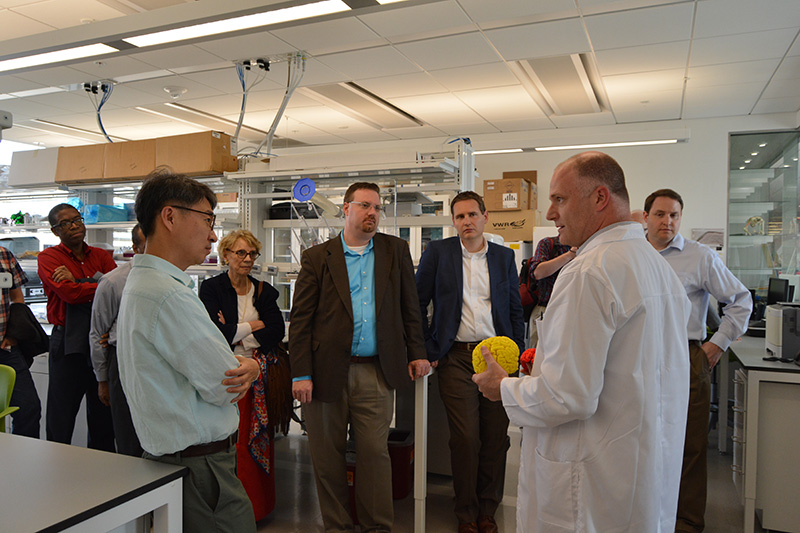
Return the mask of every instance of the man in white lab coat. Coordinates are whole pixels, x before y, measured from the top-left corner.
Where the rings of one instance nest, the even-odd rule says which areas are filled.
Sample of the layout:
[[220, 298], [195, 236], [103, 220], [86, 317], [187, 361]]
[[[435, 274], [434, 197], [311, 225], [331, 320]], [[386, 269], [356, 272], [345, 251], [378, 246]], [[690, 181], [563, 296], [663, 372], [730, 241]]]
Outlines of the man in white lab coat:
[[674, 532], [689, 387], [688, 343], [685, 330], [691, 306], [675, 273], [645, 240], [641, 225], [632, 221], [623, 171], [612, 157], [598, 152], [582, 152], [557, 166], [550, 185], [551, 204], [546, 217], [555, 222], [562, 244], [578, 247], [576, 258], [562, 269], [544, 317], [538, 324], [540, 339], [531, 375], [511, 379], [485, 350], [489, 370], [473, 378], [489, 399], [501, 398], [512, 424], [523, 427], [523, 437], [517, 512], [518, 532]]

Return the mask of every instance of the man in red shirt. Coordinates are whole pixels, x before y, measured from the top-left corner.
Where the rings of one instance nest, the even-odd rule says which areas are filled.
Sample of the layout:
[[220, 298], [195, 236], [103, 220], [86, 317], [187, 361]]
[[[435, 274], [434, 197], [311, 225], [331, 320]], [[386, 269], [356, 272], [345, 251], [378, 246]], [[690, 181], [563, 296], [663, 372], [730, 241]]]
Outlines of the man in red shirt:
[[84, 394], [87, 400], [88, 447], [114, 452], [114, 440], [110, 409], [99, 401], [97, 385], [90, 359], [89, 336], [91, 305], [100, 275], [116, 268], [116, 264], [107, 251], [87, 245], [84, 241], [86, 230], [80, 213], [70, 204], [60, 204], [52, 208], [48, 216], [52, 232], [60, 238], [61, 244], [43, 250], [38, 257], [38, 273], [48, 299], [47, 306], [48, 321], [54, 326], [50, 339], [49, 366], [49, 381], [46, 414], [47, 440], [71, 444], [75, 420]]

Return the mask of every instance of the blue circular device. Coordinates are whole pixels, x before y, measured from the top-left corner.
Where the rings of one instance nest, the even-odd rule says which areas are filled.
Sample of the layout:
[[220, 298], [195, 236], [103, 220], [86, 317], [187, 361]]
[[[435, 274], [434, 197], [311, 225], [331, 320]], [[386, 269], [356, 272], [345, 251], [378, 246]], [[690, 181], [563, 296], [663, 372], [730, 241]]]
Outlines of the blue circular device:
[[315, 193], [315, 184], [313, 180], [309, 178], [302, 178], [293, 186], [293, 194], [295, 199], [303, 202], [310, 201]]

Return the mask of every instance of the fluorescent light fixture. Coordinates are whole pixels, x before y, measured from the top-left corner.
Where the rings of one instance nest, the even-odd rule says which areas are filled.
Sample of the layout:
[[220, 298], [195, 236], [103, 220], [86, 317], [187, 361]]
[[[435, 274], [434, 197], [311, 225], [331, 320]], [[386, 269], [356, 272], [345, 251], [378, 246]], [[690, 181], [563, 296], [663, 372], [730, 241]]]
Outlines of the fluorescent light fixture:
[[602, 148], [617, 147], [636, 146], [651, 145], [674, 144], [679, 141], [676, 139], [667, 139], [663, 140], [641, 141], [606, 143], [575, 145], [537, 147], [533, 149], [536, 151], [547, 151], [564, 150], [585, 149]]
[[492, 154], [515, 153], [520, 153], [524, 151], [520, 148], [515, 148], [513, 149], [502, 149], [490, 150], [474, 151], [472, 155], [484, 155]]
[[395, 3], [400, 2], [406, 0], [376, 0], [380, 5]]
[[747, 159], [749, 160], [744, 160], [744, 163], [747, 164], [751, 163], [752, 160]]
[[745, 168], [744, 166], [740, 166], [739, 168], [740, 170], [744, 170]]
[[1, 72], [54, 63], [117, 52], [120, 50], [104, 44], [98, 43], [79, 47], [60, 50], [38, 54], [0, 61], [0, 72]]
[[13, 92], [8, 94], [14, 97], [21, 98], [44, 95], [53, 93], [62, 92], [66, 92], [67, 89], [60, 87], [45, 87], [43, 88], [34, 89], [23, 91]]
[[758, 154], [758, 152], [753, 152], [749, 155], [753, 156], [757, 156]]
[[198, 128], [202, 131], [208, 129], [208, 128], [197, 122], [192, 121], [172, 115], [143, 107], [135, 107], [134, 109], [139, 111], [163, 118], [173, 121], [181, 122], [191, 126]]
[[314, 17], [351, 10], [349, 6], [340, 0], [323, 0], [323, 1], [271, 11], [216, 21], [121, 39], [125, 42], [138, 47], [144, 47], [214, 35]]

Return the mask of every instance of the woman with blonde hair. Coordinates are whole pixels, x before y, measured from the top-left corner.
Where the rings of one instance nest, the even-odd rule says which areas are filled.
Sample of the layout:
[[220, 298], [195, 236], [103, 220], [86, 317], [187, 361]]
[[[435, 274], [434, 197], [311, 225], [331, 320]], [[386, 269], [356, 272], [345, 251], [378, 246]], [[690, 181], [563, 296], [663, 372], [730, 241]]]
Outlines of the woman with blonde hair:
[[272, 447], [273, 421], [268, 421], [266, 399], [267, 367], [275, 357], [273, 351], [284, 336], [285, 326], [282, 314], [277, 304], [278, 291], [268, 283], [256, 279], [250, 275], [256, 260], [260, 255], [261, 244], [252, 233], [246, 230], [237, 230], [227, 234], [218, 244], [218, 252], [223, 263], [229, 266], [227, 271], [206, 280], [200, 286], [199, 295], [210, 316], [230, 344], [234, 354], [256, 358], [262, 373], [239, 404], [240, 419], [237, 449], [237, 473], [252, 503], [256, 520], [262, 519], [271, 512], [275, 504], [275, 485], [273, 473], [274, 453]]

